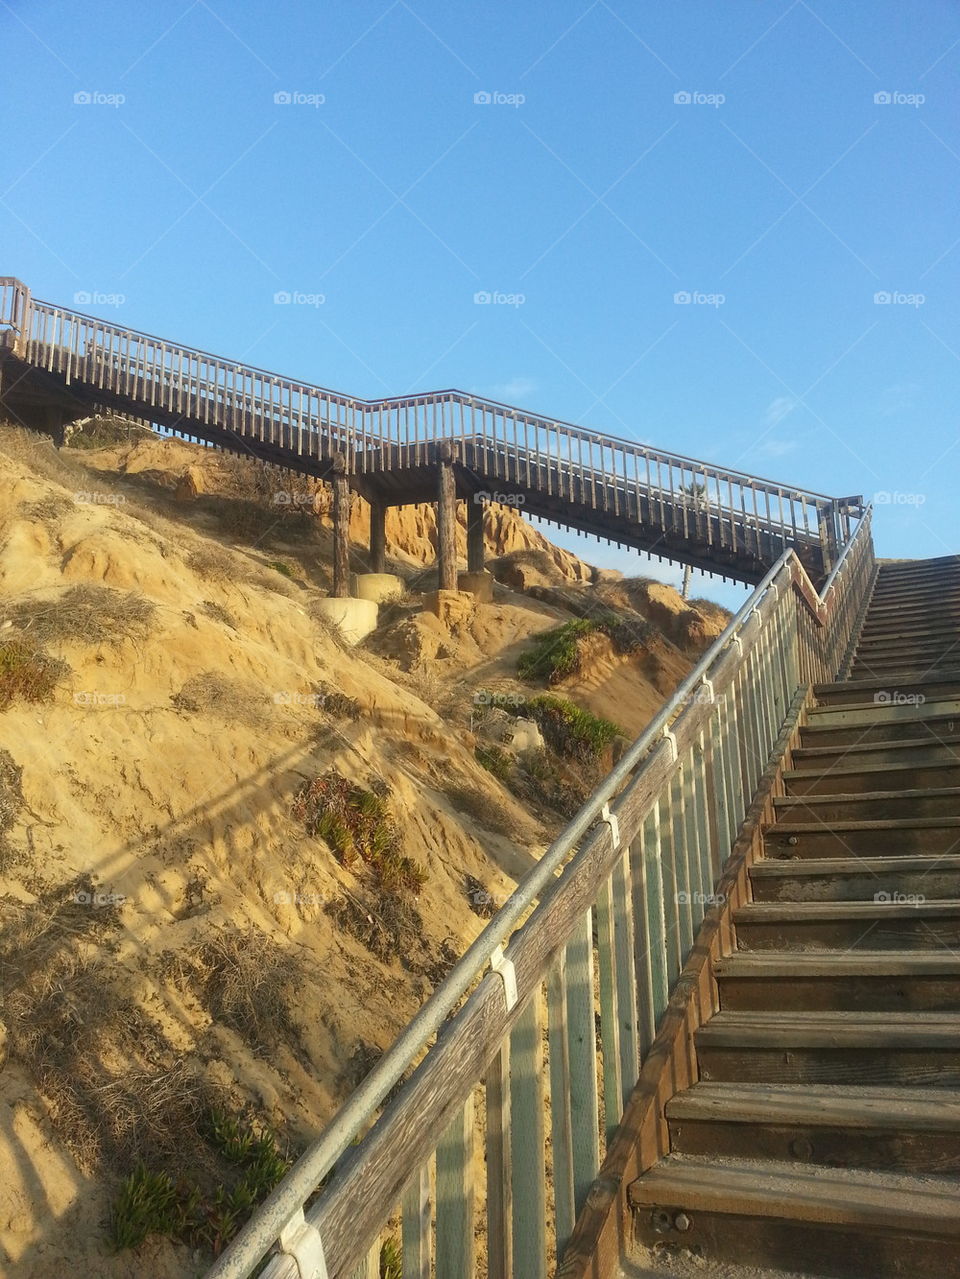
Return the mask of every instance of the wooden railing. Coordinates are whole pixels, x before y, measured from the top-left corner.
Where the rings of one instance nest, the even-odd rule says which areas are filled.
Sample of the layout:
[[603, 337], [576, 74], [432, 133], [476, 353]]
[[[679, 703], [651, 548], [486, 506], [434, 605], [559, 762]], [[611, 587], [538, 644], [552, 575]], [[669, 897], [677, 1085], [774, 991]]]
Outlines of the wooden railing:
[[824, 573], [831, 567], [862, 509], [857, 502], [840, 501], [579, 427], [455, 390], [376, 400], [361, 400], [209, 354], [31, 298], [27, 287], [10, 278], [0, 280], [0, 324], [16, 334], [16, 351], [26, 362], [129, 405], [146, 418], [188, 435], [201, 429], [260, 444], [291, 458], [319, 462], [341, 455], [349, 473], [359, 475], [417, 467], [431, 462], [441, 441], [456, 446], [465, 460], [483, 463], [489, 475], [628, 519], [650, 519], [667, 534], [694, 536], [719, 553], [749, 551], [769, 566], [788, 545], [821, 547]]
[[[377, 1279], [381, 1242], [399, 1220], [404, 1279], [543, 1279], [559, 1260], [621, 1114], [787, 716], [801, 688], [842, 674], [872, 587], [875, 569], [869, 509], [820, 594], [816, 593], [794, 551], [786, 552], [687, 679], [487, 927], [392, 1048], [207, 1274], [209, 1279], [240, 1279], [251, 1274], [274, 1243], [280, 1250], [260, 1273], [267, 1279]], [[379, 1105], [415, 1062], [419, 1065], [380, 1114]]]

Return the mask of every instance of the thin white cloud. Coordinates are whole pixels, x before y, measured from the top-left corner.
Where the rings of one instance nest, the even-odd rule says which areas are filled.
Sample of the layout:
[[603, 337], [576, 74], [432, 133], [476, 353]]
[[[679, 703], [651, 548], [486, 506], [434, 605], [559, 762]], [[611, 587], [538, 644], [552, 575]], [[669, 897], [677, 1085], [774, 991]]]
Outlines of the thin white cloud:
[[797, 402], [794, 398], [787, 396], [780, 396], [772, 400], [765, 410], [763, 422], [764, 426], [768, 428], [776, 425], [786, 417], [796, 406]]

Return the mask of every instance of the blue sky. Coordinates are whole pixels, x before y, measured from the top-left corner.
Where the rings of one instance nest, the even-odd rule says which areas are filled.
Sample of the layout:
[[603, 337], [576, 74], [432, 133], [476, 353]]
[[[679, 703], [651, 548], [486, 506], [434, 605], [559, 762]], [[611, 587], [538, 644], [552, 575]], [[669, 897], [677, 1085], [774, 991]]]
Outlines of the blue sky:
[[[717, 0], [454, 4], [437, 0], [368, 0], [306, 6], [286, 0], [185, 0], [160, 6], [0, 0], [5, 145], [0, 174], [0, 272], [22, 277], [40, 298], [68, 305], [85, 292], [95, 298], [80, 310], [365, 397], [455, 386], [662, 447], [830, 494], [878, 496], [876, 542], [885, 556], [932, 556], [958, 551], [960, 373], [960, 138], [957, 131], [960, 6], [940, 0], [909, 7], [886, 0]], [[643, 572], [639, 556], [579, 542], [588, 560]], [[276, 292], [307, 294], [311, 301], [278, 306]], [[501, 294], [511, 300], [477, 305], [475, 293]]]

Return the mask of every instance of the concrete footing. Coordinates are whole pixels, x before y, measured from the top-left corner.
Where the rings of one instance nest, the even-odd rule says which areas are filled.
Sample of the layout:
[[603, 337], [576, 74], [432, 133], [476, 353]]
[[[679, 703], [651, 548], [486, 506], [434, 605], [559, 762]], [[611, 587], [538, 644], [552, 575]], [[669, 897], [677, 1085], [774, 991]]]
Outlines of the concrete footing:
[[426, 594], [424, 600], [425, 608], [436, 616], [447, 626], [457, 625], [469, 619], [474, 613], [476, 601], [472, 595], [455, 591], [438, 590]]
[[377, 602], [373, 600], [348, 597], [336, 597], [330, 596], [317, 601], [315, 606], [319, 616], [336, 626], [345, 642], [354, 646], [376, 629], [379, 609]]
[[378, 604], [391, 597], [404, 592], [404, 583], [398, 575], [383, 573], [353, 574], [351, 581], [351, 588], [353, 596], [361, 600], [373, 601]]
[[492, 574], [485, 570], [462, 572], [458, 575], [458, 591], [472, 595], [477, 602], [487, 603], [493, 601], [493, 593], [494, 579]]

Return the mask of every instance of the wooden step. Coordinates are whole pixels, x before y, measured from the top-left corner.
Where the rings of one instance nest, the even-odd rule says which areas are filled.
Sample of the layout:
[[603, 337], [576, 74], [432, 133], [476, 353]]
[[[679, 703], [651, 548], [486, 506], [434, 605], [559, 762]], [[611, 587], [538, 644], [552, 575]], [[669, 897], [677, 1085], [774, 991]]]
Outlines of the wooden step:
[[944, 641], [948, 643], [956, 637], [957, 626], [960, 622], [960, 612], [932, 614], [930, 610], [915, 614], [909, 610], [893, 609], [888, 617], [876, 614], [864, 620], [863, 630], [858, 637], [859, 645], [876, 645], [880, 643], [930, 643]]
[[951, 786], [929, 787], [920, 789], [871, 791], [856, 793], [812, 794], [797, 796], [781, 796], [774, 799], [775, 812], [786, 820], [802, 821], [818, 821], [829, 825], [835, 821], [869, 819], [873, 820], [942, 817], [960, 816], [960, 788]]
[[725, 1157], [750, 1156], [755, 1159], [792, 1160], [840, 1168], [872, 1168], [879, 1171], [924, 1172], [951, 1175], [960, 1174], [960, 1091], [886, 1087], [777, 1085], [702, 1081], [671, 1098], [666, 1107], [673, 1153]]
[[846, 858], [852, 854], [876, 857], [891, 855], [904, 856], [912, 854], [928, 855], [960, 851], [960, 817], [898, 820], [834, 821], [827, 827], [820, 821], [801, 822], [783, 819], [764, 831], [764, 842], [768, 856], [783, 855], [801, 858]]
[[[794, 1162], [745, 1161], [670, 1154], [628, 1187], [638, 1242], [678, 1248], [692, 1258], [708, 1257], [757, 1266], [771, 1265], [789, 1269], [801, 1264], [805, 1273], [840, 1279], [955, 1279], [960, 1272], [960, 1216], [957, 1212], [957, 1185], [946, 1180], [864, 1169], [836, 1169]], [[696, 1274], [697, 1268], [678, 1272]]]
[[960, 636], [947, 642], [920, 646], [905, 644], [869, 646], [858, 650], [854, 657], [853, 666], [862, 666], [885, 672], [892, 670], [907, 672], [926, 672], [932, 668], [942, 671], [956, 671], [960, 664]]
[[878, 764], [855, 766], [848, 766], [845, 760], [826, 767], [785, 770], [782, 775], [788, 795], [854, 793], [858, 791], [934, 788], [960, 788], [960, 754], [956, 758], [926, 763]]
[[739, 950], [832, 949], [888, 950], [902, 948], [939, 951], [946, 947], [960, 948], [960, 899], [926, 899], [923, 894], [902, 894], [895, 887], [878, 886], [872, 901], [810, 902], [751, 902], [740, 907], [732, 913]]
[[895, 744], [899, 741], [931, 740], [937, 743], [960, 743], [960, 713], [923, 716], [922, 709], [907, 725], [892, 719], [879, 719], [872, 723], [832, 724], [816, 718], [801, 728], [801, 740], [803, 748], [839, 747], [852, 745], [861, 746], [877, 743]]
[[908, 728], [912, 731], [914, 727], [932, 718], [960, 721], [960, 699], [936, 699], [928, 698], [922, 703], [902, 703], [896, 702], [860, 704], [837, 704], [811, 707], [808, 711], [808, 725], [822, 727], [853, 727], [866, 728], [878, 725], [895, 725]]
[[908, 760], [919, 765], [940, 761], [960, 761], [960, 722], [954, 740], [914, 737], [883, 742], [866, 741], [857, 744], [808, 746], [796, 748], [792, 751], [792, 762], [797, 768], [810, 769], [820, 766], [829, 767], [836, 762], [842, 762], [843, 766], [853, 768], [861, 765], [888, 764], [895, 765]]
[[778, 950], [736, 953], [714, 962], [722, 1010], [774, 1010], [788, 1007], [792, 1010], [829, 1011], [960, 1012], [960, 956], [944, 951], [858, 949], [847, 952]]
[[815, 686], [814, 695], [821, 706], [841, 707], [866, 704], [882, 706], [890, 704], [911, 705], [960, 698], [960, 671], [944, 670], [929, 672], [914, 667], [895, 687], [891, 687], [889, 677], [879, 676]]
[[869, 620], [895, 616], [898, 611], [919, 615], [926, 611], [932, 617], [953, 616], [960, 605], [960, 593], [956, 586], [932, 586], [910, 591], [894, 589], [873, 595], [867, 614]]
[[922, 895], [932, 900], [960, 897], [960, 840], [956, 855], [925, 856], [845, 857], [814, 859], [764, 857], [750, 866], [749, 873], [753, 900], [769, 902], [804, 901], [872, 901], [878, 891], [911, 895]]
[[864, 1084], [960, 1087], [960, 1013], [808, 1012], [782, 1008], [774, 1011], [717, 1012], [695, 1035], [702, 1079], [750, 1082]]
[[898, 688], [915, 679], [925, 680], [932, 676], [950, 671], [956, 675], [957, 665], [956, 655], [944, 659], [932, 658], [920, 668], [915, 665], [908, 667], [893, 661], [889, 662], [872, 660], [854, 661], [850, 671], [850, 680], [857, 681], [868, 679], [882, 679], [888, 687]]

